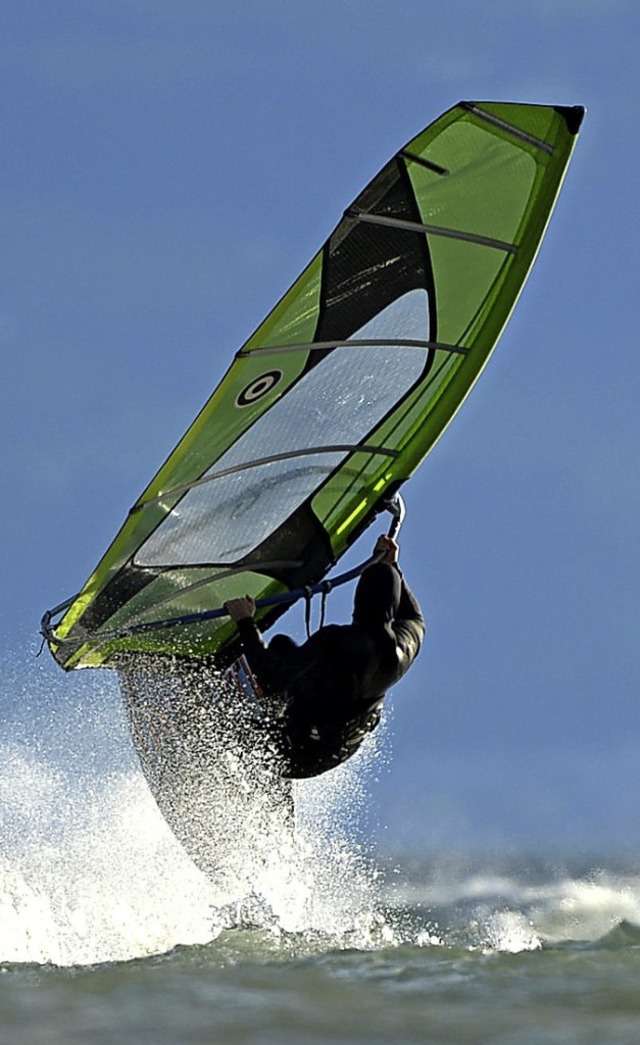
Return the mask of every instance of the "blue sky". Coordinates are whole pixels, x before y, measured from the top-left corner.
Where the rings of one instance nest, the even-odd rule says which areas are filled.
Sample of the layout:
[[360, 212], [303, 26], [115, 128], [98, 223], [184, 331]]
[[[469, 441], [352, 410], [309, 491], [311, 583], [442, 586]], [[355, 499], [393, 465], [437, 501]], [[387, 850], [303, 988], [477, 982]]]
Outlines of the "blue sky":
[[[489, 367], [455, 421], [405, 492], [409, 515], [402, 534], [402, 562], [429, 619], [429, 638], [418, 665], [394, 695], [391, 760], [372, 796], [393, 840], [430, 846], [456, 844], [637, 846], [640, 751], [638, 605], [638, 356], [635, 339], [638, 263], [637, 208], [640, 17], [632, 0], [494, 0], [481, 4], [465, 0], [330, 0], [60, 2], [4, 0], [0, 14], [0, 95], [2, 139], [2, 235], [0, 309], [3, 480], [1, 641], [12, 670], [4, 677], [2, 707], [16, 717], [33, 679], [39, 615], [82, 585], [133, 502], [222, 376], [232, 356], [325, 239], [350, 201], [393, 152], [445, 109], [462, 98], [581, 104], [589, 109], [570, 171], [533, 273]], [[41, 659], [36, 687], [69, 701], [92, 683], [66, 677]]]

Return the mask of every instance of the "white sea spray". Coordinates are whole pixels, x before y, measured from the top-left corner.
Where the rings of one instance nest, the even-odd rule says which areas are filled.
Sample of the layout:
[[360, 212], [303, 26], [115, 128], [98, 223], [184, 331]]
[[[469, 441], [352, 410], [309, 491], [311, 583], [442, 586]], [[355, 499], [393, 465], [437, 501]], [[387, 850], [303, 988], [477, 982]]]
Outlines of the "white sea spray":
[[354, 823], [366, 798], [367, 765], [376, 758], [374, 743], [356, 760], [319, 781], [294, 784], [296, 813], [287, 799], [271, 793], [272, 777], [232, 747], [219, 753], [225, 767], [225, 790], [212, 786], [207, 774], [194, 774], [181, 798], [187, 842], [195, 840], [207, 859], [195, 861], [168, 826], [137, 764], [120, 698], [110, 673], [82, 673], [81, 679], [55, 676], [40, 668], [4, 695], [7, 706], [13, 697], [14, 716], [0, 748], [0, 814], [2, 821], [2, 890], [0, 896], [0, 961], [69, 965], [121, 960], [169, 950], [177, 945], [206, 943], [230, 928], [256, 928], [276, 936], [322, 937], [331, 946], [373, 946], [390, 937], [378, 908], [375, 875], [355, 834]]

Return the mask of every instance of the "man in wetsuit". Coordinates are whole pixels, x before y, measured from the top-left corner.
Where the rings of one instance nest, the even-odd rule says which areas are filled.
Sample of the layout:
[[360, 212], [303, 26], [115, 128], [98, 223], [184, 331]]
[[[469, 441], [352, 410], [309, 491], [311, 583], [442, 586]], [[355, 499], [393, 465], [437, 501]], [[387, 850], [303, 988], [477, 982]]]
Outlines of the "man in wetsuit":
[[373, 551], [381, 558], [363, 572], [356, 587], [352, 624], [323, 626], [300, 647], [287, 636], [277, 634], [267, 647], [254, 620], [255, 602], [249, 597], [230, 600], [225, 606], [238, 627], [247, 659], [263, 691], [283, 767], [283, 775], [294, 778], [311, 777], [327, 771], [350, 757], [379, 722], [386, 691], [406, 673], [419, 651], [426, 627], [421, 609], [398, 568], [398, 544], [388, 536], [380, 536]]

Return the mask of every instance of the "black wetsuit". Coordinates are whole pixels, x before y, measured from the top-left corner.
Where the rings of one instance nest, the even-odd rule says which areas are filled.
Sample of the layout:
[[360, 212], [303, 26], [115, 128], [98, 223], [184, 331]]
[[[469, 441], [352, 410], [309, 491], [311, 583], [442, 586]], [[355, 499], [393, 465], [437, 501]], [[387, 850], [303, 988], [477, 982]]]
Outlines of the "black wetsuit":
[[425, 632], [425, 624], [420, 607], [396, 566], [379, 563], [368, 568], [360, 578], [355, 594], [353, 621], [350, 625], [330, 625], [323, 627], [299, 647], [287, 636], [277, 635], [267, 647], [253, 618], [244, 618], [238, 623], [246, 656], [265, 694], [266, 701], [280, 711], [272, 717], [274, 736], [284, 762], [283, 775], [295, 778], [315, 776], [343, 762], [355, 752], [366, 736], [379, 722], [385, 693], [408, 669], [417, 655]]

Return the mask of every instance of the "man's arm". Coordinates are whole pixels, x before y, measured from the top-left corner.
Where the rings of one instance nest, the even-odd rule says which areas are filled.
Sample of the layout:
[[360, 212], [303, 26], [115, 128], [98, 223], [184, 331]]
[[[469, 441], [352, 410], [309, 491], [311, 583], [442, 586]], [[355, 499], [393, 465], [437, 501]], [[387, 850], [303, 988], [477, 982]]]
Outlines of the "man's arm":
[[398, 563], [399, 553], [399, 546], [395, 540], [387, 535], [382, 535], [378, 539], [374, 548], [374, 554], [382, 556], [378, 561], [393, 565], [399, 573], [401, 581], [401, 592], [397, 612], [392, 626], [394, 631], [404, 673], [418, 654], [426, 631], [425, 621], [419, 602], [407, 584]]
[[385, 535], [378, 539], [374, 551], [385, 555], [382, 561], [390, 563], [397, 569], [401, 579], [401, 595], [393, 626], [402, 665], [402, 671], [406, 671], [418, 654], [426, 631], [426, 625], [420, 604], [406, 582], [398, 564], [399, 546], [393, 539]]
[[255, 600], [249, 595], [231, 600], [225, 603], [225, 608], [237, 626], [240, 634], [244, 651], [251, 666], [265, 692], [275, 694], [283, 690], [282, 665], [280, 658], [270, 652], [265, 643], [261, 632], [254, 619], [256, 608]]
[[419, 602], [402, 576], [401, 596], [396, 619], [393, 626], [398, 646], [402, 653], [402, 658], [406, 665], [404, 671], [408, 668], [418, 654], [426, 631], [426, 625]]

